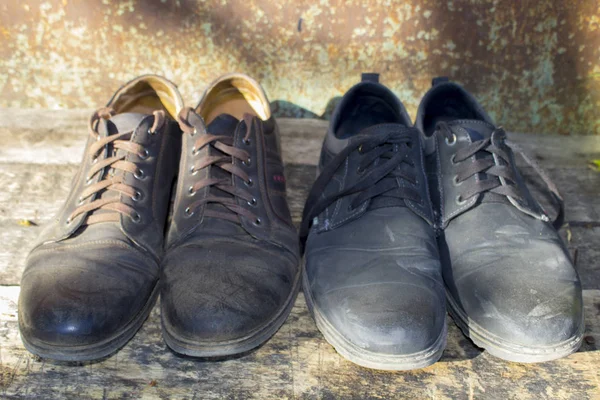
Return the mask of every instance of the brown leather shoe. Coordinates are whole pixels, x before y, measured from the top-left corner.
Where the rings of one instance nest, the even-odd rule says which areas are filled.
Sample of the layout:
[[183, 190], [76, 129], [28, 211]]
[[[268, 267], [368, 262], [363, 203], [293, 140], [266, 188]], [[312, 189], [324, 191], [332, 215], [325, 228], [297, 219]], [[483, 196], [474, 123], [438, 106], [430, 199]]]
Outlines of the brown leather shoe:
[[196, 110], [186, 109], [181, 114], [181, 124], [184, 134], [180, 171], [172, 221], [168, 235], [167, 253], [163, 265], [163, 286], [161, 294], [161, 314], [165, 341], [175, 352], [200, 357], [223, 356], [245, 352], [265, 342], [284, 322], [291, 310], [299, 287], [299, 259], [298, 236], [292, 224], [286, 200], [286, 190], [277, 125], [271, 115], [268, 100], [258, 83], [243, 74], [230, 74], [220, 78], [209, 87]]
[[37, 244], [28, 257], [25, 271], [22, 277], [19, 304], [19, 326], [25, 347], [35, 355], [61, 360], [89, 360], [109, 355], [127, 342], [140, 327], [150, 312], [158, 293], [159, 267], [163, 252], [163, 238], [172, 185], [177, 172], [181, 142], [181, 132], [175, 118], [184, 105], [175, 85], [162, 77], [149, 75], [137, 78], [119, 89], [105, 108], [101, 108], [92, 115], [89, 126], [89, 136], [83, 159], [67, 201], [58, 214], [43, 230]]

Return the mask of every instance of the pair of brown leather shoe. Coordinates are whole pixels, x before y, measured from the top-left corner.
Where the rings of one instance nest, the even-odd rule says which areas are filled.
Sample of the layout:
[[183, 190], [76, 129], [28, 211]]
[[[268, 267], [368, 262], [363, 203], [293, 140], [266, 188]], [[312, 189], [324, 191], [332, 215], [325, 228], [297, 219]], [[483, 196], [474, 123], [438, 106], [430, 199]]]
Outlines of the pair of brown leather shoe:
[[285, 182], [277, 125], [271, 115], [269, 103], [259, 83], [242, 74], [227, 74], [210, 85], [196, 109], [186, 108], [175, 85], [164, 78], [152, 75], [139, 77], [120, 88], [106, 106], [93, 113], [89, 125], [89, 135], [84, 156], [69, 196], [56, 217], [46, 226], [28, 258], [19, 299], [19, 326], [26, 349], [39, 356], [62, 360], [90, 360], [110, 355], [132, 338], [148, 316], [160, 291], [163, 334], [168, 345], [176, 352], [200, 357], [223, 356], [245, 352], [263, 343], [282, 325], [292, 308], [299, 286], [299, 258], [298, 239], [285, 198]]

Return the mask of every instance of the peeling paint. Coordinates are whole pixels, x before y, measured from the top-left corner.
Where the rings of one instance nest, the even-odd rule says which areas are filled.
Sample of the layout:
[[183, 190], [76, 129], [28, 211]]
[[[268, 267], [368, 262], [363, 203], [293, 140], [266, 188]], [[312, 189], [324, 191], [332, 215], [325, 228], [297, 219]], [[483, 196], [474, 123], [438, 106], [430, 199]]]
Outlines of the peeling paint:
[[288, 116], [323, 115], [332, 101], [356, 82], [361, 72], [380, 72], [384, 83], [399, 95], [413, 117], [420, 99], [433, 76], [446, 75], [463, 84], [478, 97], [499, 123], [511, 130], [537, 133], [600, 134], [600, 119], [597, 111], [600, 104], [600, 6], [596, 0], [565, 2], [466, 0], [376, 0], [367, 2], [356, 0], [283, 0], [276, 2], [264, 0], [229, 1], [225, 0], [93, 0], [26, 0], [0, 4], [0, 106], [47, 108], [95, 107], [104, 103], [121, 83], [143, 73], [162, 73], [178, 84], [187, 102], [195, 105], [205, 85], [221, 73], [232, 71], [246, 72], [262, 81], [271, 99], [278, 100], [277, 114]]

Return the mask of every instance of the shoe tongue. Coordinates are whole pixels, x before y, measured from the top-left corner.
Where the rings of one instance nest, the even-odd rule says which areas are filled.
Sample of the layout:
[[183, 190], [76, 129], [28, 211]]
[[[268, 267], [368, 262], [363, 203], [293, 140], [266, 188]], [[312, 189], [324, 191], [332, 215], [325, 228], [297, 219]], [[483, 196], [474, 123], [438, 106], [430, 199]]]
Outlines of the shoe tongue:
[[[133, 131], [137, 128], [143, 119], [149, 116], [148, 114], [136, 113], [123, 113], [112, 116], [107, 122], [106, 127], [108, 136]], [[106, 199], [120, 196], [119, 192], [104, 190], [97, 195], [97, 199]], [[114, 149], [112, 143], [108, 145], [108, 157], [116, 156], [127, 155], [126, 151], [119, 149]], [[109, 170], [105, 172], [106, 176], [116, 176], [123, 175], [123, 171], [110, 168]], [[92, 214], [111, 213], [115, 211], [103, 210], [95, 210]]]
[[[231, 115], [223, 113], [219, 115], [208, 124], [207, 128], [207, 132], [212, 135], [233, 137], [240, 121]], [[231, 174], [224, 170], [215, 166], [211, 168], [211, 176], [220, 179], [231, 180], [232, 178]], [[217, 211], [223, 213], [230, 213], [231, 211], [221, 204], [215, 203], [209, 203], [206, 207], [211, 210]], [[215, 187], [210, 187], [210, 195], [218, 197], [232, 198], [232, 195]], [[209, 150], [209, 155], [214, 156], [221, 156], [224, 154], [218, 150], [211, 147]]]
[[472, 142], [490, 138], [492, 134], [496, 128], [492, 125], [484, 121], [478, 120], [456, 120], [450, 123], [450, 127], [460, 127], [466, 130]]
[[[450, 126], [454, 133], [460, 134], [460, 132], [456, 132], [453, 128], [460, 127], [464, 129], [468, 134], [472, 142], [483, 140], [490, 138], [496, 129], [496, 127], [484, 121], [478, 120], [457, 120], [450, 123]], [[481, 202], [495, 202], [508, 203], [506, 197], [490, 192], [482, 193]], [[475, 159], [493, 159], [493, 156], [490, 152], [480, 151], [474, 155]], [[480, 173], [476, 175], [480, 181], [484, 181], [490, 177], [484, 173]]]
[[144, 118], [148, 117], [148, 114], [136, 113], [122, 113], [114, 116], [109, 119], [108, 124], [108, 135], [119, 133], [134, 131]]
[[213, 119], [207, 127], [207, 130], [210, 134], [222, 136], [234, 136], [237, 127], [240, 122], [238, 119], [231, 115], [225, 113], [220, 115]]

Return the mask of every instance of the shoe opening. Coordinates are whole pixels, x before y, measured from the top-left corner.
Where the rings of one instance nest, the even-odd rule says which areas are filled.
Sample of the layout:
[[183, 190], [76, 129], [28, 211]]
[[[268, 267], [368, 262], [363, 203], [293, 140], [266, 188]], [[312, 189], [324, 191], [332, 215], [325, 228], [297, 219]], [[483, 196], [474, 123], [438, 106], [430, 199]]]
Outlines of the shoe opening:
[[485, 115], [472, 97], [461, 87], [453, 83], [449, 83], [440, 85], [431, 90], [423, 101], [422, 108], [419, 113], [422, 119], [422, 126], [424, 133], [428, 136], [432, 134], [437, 123], [442, 121], [449, 122], [449, 121], [466, 119], [471, 120], [482, 120], [488, 122], [489, 118]]
[[337, 125], [334, 125], [334, 131], [337, 138], [342, 139], [348, 138], [357, 134], [364, 129], [374, 125], [386, 123], [396, 123], [407, 125], [399, 102], [395, 95], [388, 89], [384, 86], [377, 83], [366, 82], [362, 82], [353, 87], [344, 97], [339, 107], [340, 112], [337, 118]]
[[271, 116], [270, 106], [263, 89], [254, 79], [242, 74], [229, 74], [223, 76], [209, 86], [196, 110], [203, 118], [207, 125], [211, 123], [217, 116], [224, 114], [228, 114], [240, 120], [244, 117], [244, 114], [249, 114], [258, 117], [264, 121], [268, 120]]
[[183, 101], [175, 85], [160, 76], [146, 75], [138, 78], [130, 82], [118, 90], [109, 104], [117, 114], [122, 113], [132, 113], [151, 114], [157, 110], [162, 110], [173, 119], [177, 118], [179, 112], [183, 107]]

